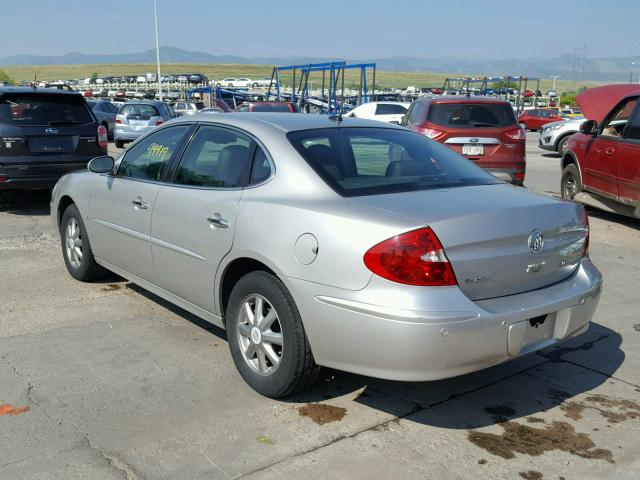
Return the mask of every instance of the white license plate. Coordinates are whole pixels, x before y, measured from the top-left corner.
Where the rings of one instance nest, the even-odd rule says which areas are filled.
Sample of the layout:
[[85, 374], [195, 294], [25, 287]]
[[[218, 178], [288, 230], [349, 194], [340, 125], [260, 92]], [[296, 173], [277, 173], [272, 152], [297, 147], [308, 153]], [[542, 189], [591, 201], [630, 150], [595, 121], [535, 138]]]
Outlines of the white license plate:
[[483, 155], [484, 153], [484, 149], [483, 145], [479, 145], [465, 144], [462, 148], [462, 154], [465, 155], [474, 156]]

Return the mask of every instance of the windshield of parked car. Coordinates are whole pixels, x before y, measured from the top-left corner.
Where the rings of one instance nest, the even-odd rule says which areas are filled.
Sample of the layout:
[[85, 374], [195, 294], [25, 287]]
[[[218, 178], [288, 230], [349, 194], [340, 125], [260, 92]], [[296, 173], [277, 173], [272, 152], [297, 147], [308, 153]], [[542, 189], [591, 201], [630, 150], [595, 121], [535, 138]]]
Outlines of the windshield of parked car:
[[344, 128], [337, 127], [290, 132], [287, 136], [290, 142], [321, 178], [339, 194], [347, 197], [465, 186], [495, 184], [500, 181], [447, 147], [416, 133], [399, 129], [379, 128]]
[[157, 108], [153, 105], [147, 104], [127, 104], [123, 105], [119, 113], [126, 116], [127, 118], [137, 120], [149, 120], [151, 117], [159, 115]]
[[36, 94], [19, 94], [6, 94], [0, 97], [0, 122], [15, 125], [32, 126], [53, 125], [83, 125], [94, 121], [85, 101], [80, 95], [49, 95], [40, 93]]
[[433, 103], [429, 109], [428, 120], [434, 124], [450, 128], [490, 128], [511, 126], [517, 123], [511, 106], [506, 103]]

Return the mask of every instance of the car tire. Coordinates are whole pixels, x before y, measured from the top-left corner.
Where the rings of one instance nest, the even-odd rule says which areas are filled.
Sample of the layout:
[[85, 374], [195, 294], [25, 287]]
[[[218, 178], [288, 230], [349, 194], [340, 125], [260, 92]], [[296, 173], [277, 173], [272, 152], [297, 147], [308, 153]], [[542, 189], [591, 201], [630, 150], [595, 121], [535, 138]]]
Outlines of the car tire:
[[252, 85], [253, 88], [257, 88], [259, 86], [257, 82], [256, 84], [255, 81]]
[[557, 145], [557, 147], [556, 151], [562, 156], [566, 153], [567, 143], [569, 139], [568, 135], [562, 138], [561, 138]]
[[88, 235], [81, 216], [76, 206], [72, 204], [64, 211], [60, 224], [60, 233], [62, 252], [66, 267], [71, 276], [77, 280], [87, 282], [103, 276], [106, 272], [104, 268], [97, 264], [93, 255]]
[[562, 172], [560, 189], [562, 198], [566, 200], [573, 200], [578, 193], [582, 192], [583, 188], [578, 168], [575, 164], [571, 163], [564, 168]]
[[115, 143], [115, 145], [116, 147], [121, 149], [124, 148], [124, 142], [116, 140]]
[[222, 86], [221, 83], [216, 83], [215, 86], [217, 87], [221, 87]]
[[[229, 299], [226, 320], [228, 343], [233, 360], [242, 378], [257, 392], [265, 396], [273, 398], [283, 397], [304, 389], [315, 381], [320, 371], [314, 360], [298, 309], [292, 296], [283, 283], [272, 274], [262, 271], [254, 271], [242, 277], [233, 288]], [[256, 308], [260, 308], [260, 314], [256, 319]]]

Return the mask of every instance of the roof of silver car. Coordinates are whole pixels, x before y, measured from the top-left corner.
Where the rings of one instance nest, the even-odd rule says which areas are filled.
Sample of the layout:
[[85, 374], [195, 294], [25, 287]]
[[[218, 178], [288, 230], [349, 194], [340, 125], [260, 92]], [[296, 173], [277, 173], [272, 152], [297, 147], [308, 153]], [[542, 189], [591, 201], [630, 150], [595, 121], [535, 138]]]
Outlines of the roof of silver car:
[[339, 126], [350, 127], [403, 128], [396, 125], [372, 120], [368, 120], [357, 118], [343, 117], [342, 121], [338, 121], [336, 117], [332, 117], [328, 115], [318, 114], [286, 113], [254, 112], [236, 112], [223, 114], [217, 113], [201, 113], [193, 121], [205, 121], [209, 120], [218, 123], [226, 123], [231, 125], [247, 127], [249, 123], [262, 124], [268, 124], [286, 132], [293, 131], [335, 127]]

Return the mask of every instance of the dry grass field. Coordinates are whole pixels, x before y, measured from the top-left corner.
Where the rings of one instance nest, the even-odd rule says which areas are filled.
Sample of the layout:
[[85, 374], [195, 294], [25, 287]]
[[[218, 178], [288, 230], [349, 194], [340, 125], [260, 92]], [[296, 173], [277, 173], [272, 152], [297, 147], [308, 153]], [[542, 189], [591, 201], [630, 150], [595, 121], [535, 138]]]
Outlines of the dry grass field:
[[[11, 78], [18, 82], [31, 80], [35, 77], [42, 80], [89, 78], [94, 72], [99, 76], [106, 76], [137, 75], [155, 71], [155, 64], [97, 64], [95, 65], [55, 65], [1, 66]], [[240, 77], [259, 78], [271, 75], [273, 66], [246, 64], [241, 65], [227, 64], [162, 64], [162, 74], [171, 74], [187, 72], [205, 73], [210, 79], [218, 80], [227, 77]], [[448, 76], [455, 77], [463, 76], [458, 74], [450, 75], [442, 73], [376, 71], [376, 84], [380, 88], [406, 87], [410, 85], [421, 87], [441, 87]], [[592, 86], [599, 82], [575, 82], [568, 80], [557, 80], [556, 90], [560, 92], [574, 90], [583, 85]], [[350, 70], [345, 74], [345, 87], [353, 87], [359, 84], [359, 70]], [[552, 88], [552, 79], [541, 79], [540, 88], [543, 92]], [[320, 87], [322, 80], [322, 75], [312, 74], [310, 80], [315, 88]], [[280, 78], [285, 85], [291, 85], [292, 79], [290, 74]], [[372, 83], [371, 71], [367, 71], [368, 85]], [[478, 76], [485, 75], [477, 72], [469, 72], [469, 74]], [[530, 84], [528, 88], [535, 88], [535, 84]]]

